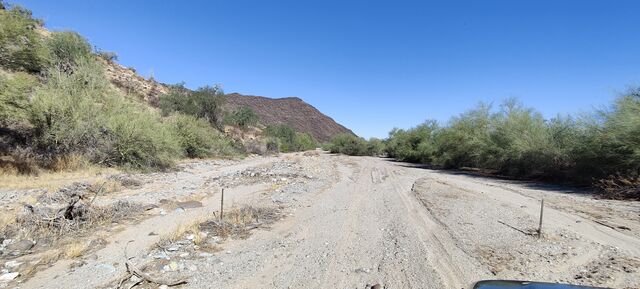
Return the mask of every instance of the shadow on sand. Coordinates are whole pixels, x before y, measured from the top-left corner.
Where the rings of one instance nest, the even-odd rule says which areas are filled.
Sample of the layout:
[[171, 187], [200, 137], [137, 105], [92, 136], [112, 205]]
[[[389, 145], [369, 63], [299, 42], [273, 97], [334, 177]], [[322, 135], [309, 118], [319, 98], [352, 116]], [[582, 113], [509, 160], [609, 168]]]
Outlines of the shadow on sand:
[[555, 182], [542, 179], [529, 179], [517, 178], [498, 174], [492, 172], [469, 168], [470, 169], [443, 169], [431, 165], [410, 163], [400, 161], [390, 158], [380, 158], [383, 160], [394, 164], [401, 167], [428, 170], [444, 174], [453, 175], [460, 175], [469, 177], [479, 181], [487, 181], [496, 182], [508, 185], [514, 185], [523, 187], [529, 189], [560, 193], [585, 195], [597, 197], [594, 190], [592, 188], [585, 186], [577, 186], [564, 183]]

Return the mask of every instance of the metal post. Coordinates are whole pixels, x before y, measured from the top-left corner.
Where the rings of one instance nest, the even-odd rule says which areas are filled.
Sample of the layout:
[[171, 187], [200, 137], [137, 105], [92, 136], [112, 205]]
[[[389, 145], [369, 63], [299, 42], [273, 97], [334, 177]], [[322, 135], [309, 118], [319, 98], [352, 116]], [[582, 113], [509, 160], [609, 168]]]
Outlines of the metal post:
[[540, 216], [539, 223], [539, 227], [537, 233], [538, 233], [538, 237], [539, 239], [542, 235], [542, 227], [543, 221], [544, 203], [544, 197], [541, 201]]
[[220, 215], [220, 220], [222, 223], [223, 219], [223, 213], [224, 197], [224, 188], [222, 188], [221, 193], [221, 198]]

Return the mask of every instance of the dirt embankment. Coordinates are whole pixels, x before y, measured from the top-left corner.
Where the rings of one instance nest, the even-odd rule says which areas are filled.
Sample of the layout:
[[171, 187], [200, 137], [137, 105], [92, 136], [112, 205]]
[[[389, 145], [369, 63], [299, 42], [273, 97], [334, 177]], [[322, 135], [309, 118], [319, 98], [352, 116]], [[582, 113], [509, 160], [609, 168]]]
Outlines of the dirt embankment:
[[[24, 271], [49, 249], [32, 245], [21, 254], [2, 254], [5, 274], [20, 273], [4, 285], [25, 288], [114, 288], [121, 284], [138, 288], [155, 288], [162, 282], [186, 281], [180, 288], [369, 288], [378, 283], [381, 288], [470, 288], [474, 282], [484, 279], [518, 279], [622, 288], [640, 288], [640, 203], [595, 199], [587, 194], [554, 187], [427, 170], [376, 158], [339, 156], [320, 153], [297, 153], [265, 158], [258, 157], [240, 161], [202, 161], [182, 164], [177, 172], [118, 176], [120, 182], [130, 184], [96, 197], [92, 204], [106, 206], [125, 201], [143, 207], [124, 220], [84, 229], [87, 233], [73, 236], [75, 243], [91, 245], [77, 254], [63, 255], [29, 273]], [[22, 193], [29, 197], [4, 199], [3, 206], [8, 207], [33, 200], [48, 202], [39, 191], [8, 190], [2, 194], [18, 196]], [[536, 236], [540, 199], [546, 204], [542, 239]], [[126, 274], [124, 248], [131, 263], [145, 274]], [[220, 219], [221, 190], [224, 186], [225, 217]], [[5, 245], [17, 248], [22, 237], [17, 235]]]

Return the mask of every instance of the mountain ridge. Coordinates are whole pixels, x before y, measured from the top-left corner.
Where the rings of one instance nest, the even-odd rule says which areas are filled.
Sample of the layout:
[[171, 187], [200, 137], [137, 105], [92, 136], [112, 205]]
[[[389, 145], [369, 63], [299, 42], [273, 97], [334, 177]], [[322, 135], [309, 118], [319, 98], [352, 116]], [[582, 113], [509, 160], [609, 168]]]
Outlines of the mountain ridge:
[[352, 131], [339, 123], [299, 97], [270, 98], [264, 96], [246, 95], [238, 93], [229, 93], [227, 96], [227, 107], [232, 110], [240, 108], [244, 106], [251, 108], [260, 118], [262, 124], [267, 125], [275, 125], [284, 124], [289, 126], [298, 131], [308, 133], [321, 142], [328, 142], [336, 135], [345, 133], [355, 135]]

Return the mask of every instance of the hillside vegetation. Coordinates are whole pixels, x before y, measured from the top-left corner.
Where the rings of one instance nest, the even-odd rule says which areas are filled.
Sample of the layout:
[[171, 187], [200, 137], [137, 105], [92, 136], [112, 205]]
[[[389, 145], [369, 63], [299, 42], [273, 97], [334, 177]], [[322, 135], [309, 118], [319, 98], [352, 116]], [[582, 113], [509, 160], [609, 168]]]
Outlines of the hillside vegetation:
[[[72, 31], [48, 32], [42, 28], [43, 22], [34, 18], [29, 10], [20, 7], [3, 4], [0, 14], [0, 144], [0, 168], [3, 173], [36, 173], [42, 168], [56, 171], [81, 167], [90, 163], [106, 166], [122, 166], [137, 169], [162, 169], [171, 167], [177, 159], [185, 157], [195, 158], [239, 155], [245, 149], [219, 132], [227, 114], [230, 122], [242, 127], [258, 124], [254, 113], [246, 108], [232, 112], [224, 112], [225, 94], [217, 87], [205, 87], [192, 91], [180, 85], [174, 86], [159, 98], [159, 110], [113, 86], [105, 75], [105, 60], [113, 61], [118, 57], [113, 53], [94, 50], [84, 37]], [[282, 147], [288, 151], [311, 148], [311, 145], [291, 146], [283, 141]]]
[[[621, 96], [608, 108], [578, 117], [557, 117], [545, 120], [537, 110], [523, 106], [515, 100], [507, 100], [496, 110], [489, 105], [483, 104], [452, 119], [443, 125], [431, 120], [410, 129], [393, 129], [384, 143], [387, 156], [403, 161], [427, 164], [437, 168], [453, 169], [464, 168], [478, 168], [493, 173], [515, 177], [543, 179], [597, 186], [606, 197], [640, 199], [640, 90], [635, 89]], [[376, 155], [377, 153], [366, 148], [378, 145], [352, 136], [338, 136], [326, 147], [333, 152], [354, 155]]]

